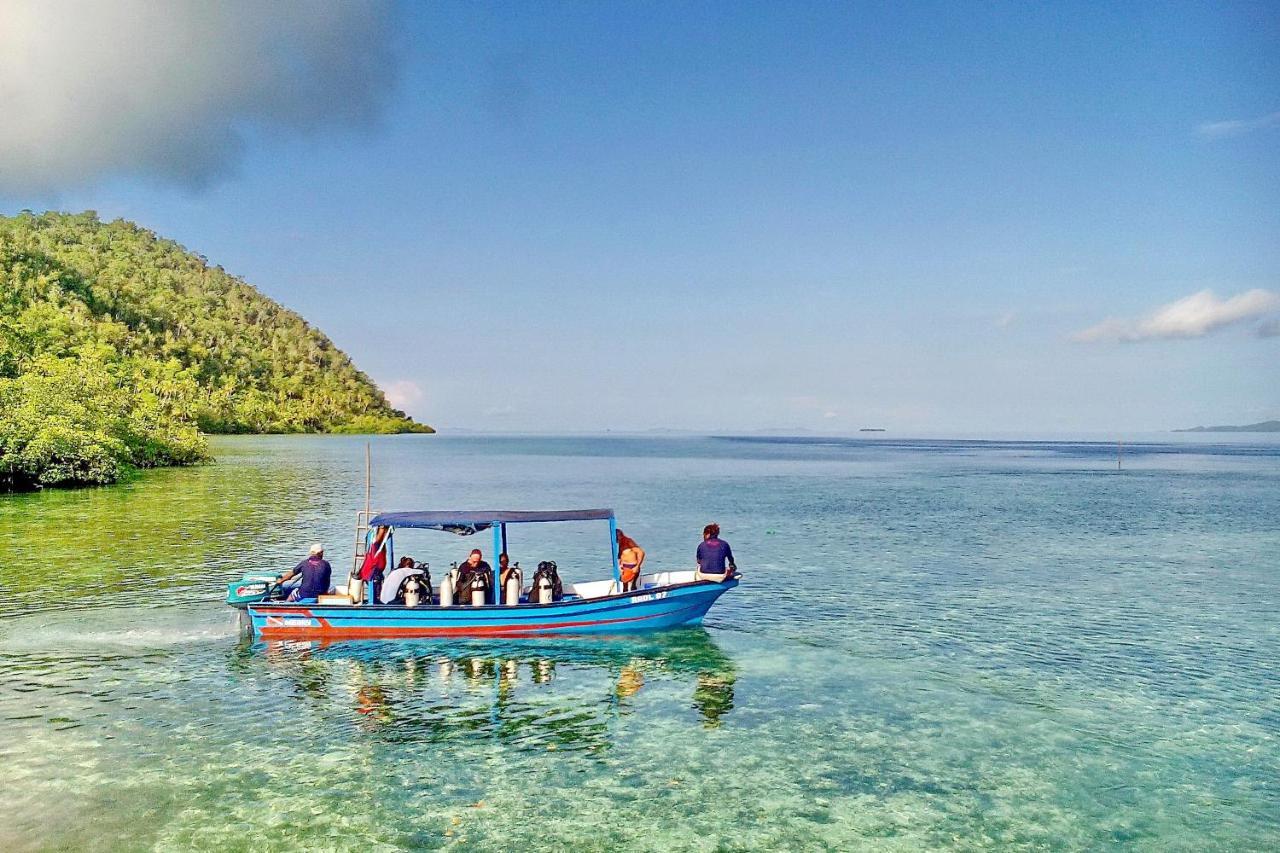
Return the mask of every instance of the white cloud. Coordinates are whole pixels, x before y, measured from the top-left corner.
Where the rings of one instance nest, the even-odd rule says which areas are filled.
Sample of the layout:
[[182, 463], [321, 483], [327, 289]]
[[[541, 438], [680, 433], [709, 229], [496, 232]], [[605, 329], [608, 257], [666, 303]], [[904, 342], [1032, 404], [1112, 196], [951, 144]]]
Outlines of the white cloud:
[[1280, 125], [1280, 112], [1275, 112], [1251, 119], [1229, 120], [1219, 121], [1200, 124], [1197, 128], [1197, 132], [1200, 136], [1212, 139], [1218, 139], [1242, 135], [1257, 130]]
[[1254, 289], [1223, 300], [1207, 289], [1162, 306], [1145, 317], [1134, 320], [1111, 318], [1071, 336], [1076, 342], [1123, 341], [1200, 337], [1222, 328], [1255, 320], [1261, 320], [1255, 331], [1264, 337], [1275, 322], [1273, 315], [1280, 313], [1280, 294], [1262, 289]]
[[1003, 329], [1008, 328], [1014, 324], [1018, 318], [1018, 312], [1011, 310], [1000, 315], [995, 318], [995, 325], [999, 328]]
[[381, 385], [389, 403], [395, 408], [404, 410], [423, 400], [425, 395], [423, 389], [416, 382], [409, 380], [397, 380]]
[[192, 188], [204, 187], [235, 171], [249, 133], [312, 133], [329, 127], [364, 127], [376, 117], [394, 79], [397, 62], [391, 43], [393, 6], [390, 0], [294, 0], [285, 4], [256, 0], [132, 0], [6, 0], [0, 7], [0, 193], [58, 192], [114, 175], [139, 175]]

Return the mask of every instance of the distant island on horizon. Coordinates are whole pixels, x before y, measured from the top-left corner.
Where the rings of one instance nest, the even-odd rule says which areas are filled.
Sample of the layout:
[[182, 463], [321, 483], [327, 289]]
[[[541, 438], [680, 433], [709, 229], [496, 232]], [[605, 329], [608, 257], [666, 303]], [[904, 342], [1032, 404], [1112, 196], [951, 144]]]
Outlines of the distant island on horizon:
[[1199, 426], [1191, 428], [1173, 430], [1173, 432], [1186, 433], [1227, 432], [1233, 433], [1238, 432], [1263, 433], [1280, 432], [1280, 420], [1269, 420], [1247, 425], [1231, 425]]

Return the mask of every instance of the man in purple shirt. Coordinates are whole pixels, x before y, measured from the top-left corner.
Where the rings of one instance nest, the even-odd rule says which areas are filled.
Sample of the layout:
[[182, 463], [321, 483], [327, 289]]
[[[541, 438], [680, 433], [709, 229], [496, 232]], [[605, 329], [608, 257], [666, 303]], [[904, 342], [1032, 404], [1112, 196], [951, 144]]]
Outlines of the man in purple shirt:
[[324, 550], [320, 544], [314, 544], [310, 550], [309, 557], [294, 568], [277, 577], [279, 582], [283, 582], [298, 574], [303, 576], [302, 584], [288, 597], [290, 601], [314, 599], [319, 595], [329, 593], [331, 589], [331, 566], [324, 558]]
[[703, 542], [699, 544], [696, 554], [698, 565], [697, 579], [724, 581], [733, 577], [737, 570], [732, 552], [728, 543], [719, 538], [719, 525], [712, 523], [705, 527], [703, 533]]

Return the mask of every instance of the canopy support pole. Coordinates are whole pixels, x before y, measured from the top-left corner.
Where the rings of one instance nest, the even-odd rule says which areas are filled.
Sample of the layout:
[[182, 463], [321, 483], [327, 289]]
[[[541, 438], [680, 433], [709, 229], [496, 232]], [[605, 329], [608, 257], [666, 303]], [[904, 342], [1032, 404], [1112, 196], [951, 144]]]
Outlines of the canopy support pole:
[[[501, 530], [501, 549], [499, 556], [503, 553], [508, 553], [508, 547], [507, 524], [503, 522], [500, 526]], [[495, 591], [496, 603], [505, 603], [505, 589]], [[497, 577], [500, 579], [500, 569], [499, 565], [500, 561], [496, 560], [494, 564], [494, 569]]]
[[503, 552], [505, 525], [496, 523], [492, 525], [494, 552], [492, 558], [491, 570], [493, 576], [492, 581], [493, 604], [499, 604], [501, 600], [498, 588], [499, 573], [498, 564], [498, 555]]
[[617, 543], [617, 526], [616, 519], [612, 514], [609, 518], [610, 548], [610, 552], [612, 559], [612, 571], [615, 584], [619, 593], [623, 592], [621, 581]]

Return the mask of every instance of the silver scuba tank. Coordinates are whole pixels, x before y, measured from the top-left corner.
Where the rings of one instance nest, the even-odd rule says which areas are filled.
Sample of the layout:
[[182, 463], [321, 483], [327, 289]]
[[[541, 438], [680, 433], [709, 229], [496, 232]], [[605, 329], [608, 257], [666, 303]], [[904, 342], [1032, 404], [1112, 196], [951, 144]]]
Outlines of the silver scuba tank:
[[531, 596], [535, 601], [535, 603], [544, 604], [548, 604], [553, 602], [554, 590], [553, 584], [548, 576], [544, 575], [540, 575]]
[[455, 563], [444, 577], [441, 582], [439, 590], [440, 606], [453, 606], [455, 596], [454, 583], [457, 573], [457, 567]]
[[411, 576], [405, 581], [404, 592], [404, 601], [406, 607], [414, 607], [418, 606], [420, 602], [422, 585], [417, 576]]
[[517, 563], [513, 570], [506, 583], [504, 592], [506, 605], [518, 605], [522, 587], [522, 574], [519, 569]]
[[485, 580], [481, 574], [477, 573], [473, 577], [471, 584], [470, 597], [472, 606], [480, 606], [485, 604], [486, 595]]

